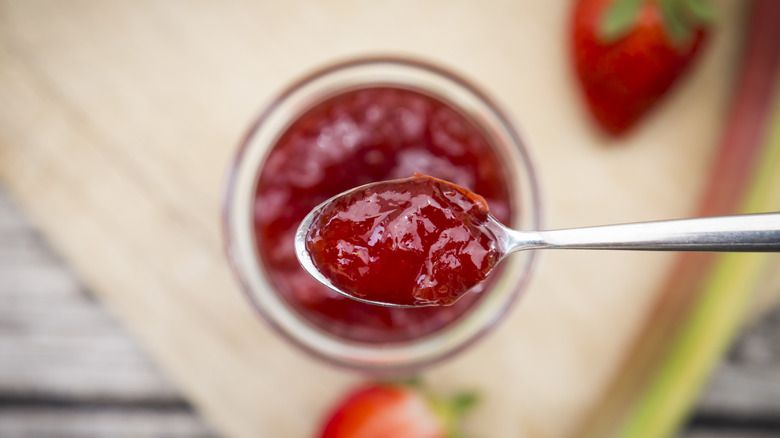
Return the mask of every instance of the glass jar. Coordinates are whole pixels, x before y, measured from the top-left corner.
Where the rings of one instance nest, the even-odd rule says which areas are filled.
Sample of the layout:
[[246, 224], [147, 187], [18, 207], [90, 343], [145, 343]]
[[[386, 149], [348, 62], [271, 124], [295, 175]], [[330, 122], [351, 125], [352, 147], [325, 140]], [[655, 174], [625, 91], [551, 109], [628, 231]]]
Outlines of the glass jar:
[[[286, 235], [297, 227], [303, 214], [325, 199], [351, 187], [350, 183], [336, 190], [333, 180], [354, 181], [354, 186], [371, 181], [359, 180], [360, 166], [390, 166], [392, 172], [425, 172], [435, 161], [431, 175], [462, 184], [484, 196], [479, 189], [469, 182], [468, 172], [500, 179], [495, 214], [516, 229], [539, 229], [541, 212], [539, 193], [533, 166], [523, 142], [503, 111], [488, 97], [461, 78], [448, 71], [420, 61], [396, 58], [364, 58], [341, 63], [314, 72], [283, 91], [264, 111], [250, 129], [229, 172], [223, 196], [224, 232], [229, 263], [248, 298], [261, 317], [294, 345], [327, 362], [375, 374], [407, 374], [454, 355], [483, 336], [503, 318], [530, 281], [534, 258], [533, 251], [514, 254], [503, 261], [486, 289], [461, 300], [453, 309], [394, 309], [389, 311], [360, 303], [338, 301], [346, 298], [318, 294], [333, 293], [293, 285], [305, 283], [297, 266], [291, 266], [292, 242]], [[370, 124], [376, 118], [390, 120], [396, 125], [381, 127], [393, 136], [413, 135], [408, 146], [399, 146], [391, 152], [366, 139], [361, 143], [358, 137], [371, 137]], [[266, 189], [275, 176], [288, 177], [279, 171], [298, 173], [295, 188]], [[466, 160], [457, 140], [490, 148]], [[419, 142], [436, 142], [438, 155], [420, 155]], [[297, 142], [309, 146], [305, 153], [292, 154]], [[277, 229], [265, 225], [268, 216], [273, 216]], [[284, 215], [299, 207], [304, 208], [287, 220]], [[387, 337], [381, 334], [382, 323], [388, 325]], [[339, 320], [339, 308], [345, 308], [344, 319]], [[348, 154], [349, 166], [339, 160]], [[371, 144], [362, 152], [360, 144]], [[297, 198], [290, 193], [306, 193]], [[320, 197], [308, 199], [311, 192]], [[422, 122], [432, 125], [420, 128]]]

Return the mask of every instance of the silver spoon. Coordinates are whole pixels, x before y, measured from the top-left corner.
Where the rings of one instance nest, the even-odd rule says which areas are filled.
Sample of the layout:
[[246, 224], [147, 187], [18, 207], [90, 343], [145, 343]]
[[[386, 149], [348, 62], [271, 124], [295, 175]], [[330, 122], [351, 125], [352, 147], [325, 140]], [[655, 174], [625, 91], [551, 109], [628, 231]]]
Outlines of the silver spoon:
[[[537, 249], [600, 249], [623, 250], [680, 251], [744, 252], [780, 252], [780, 213], [753, 214], [645, 222], [543, 231], [521, 231], [508, 228], [489, 214], [490, 225], [494, 232], [502, 259], [514, 251]], [[365, 188], [361, 186], [331, 198], [313, 209], [302, 221], [295, 236], [295, 250], [299, 261], [306, 271], [321, 283], [336, 292], [361, 302], [388, 307], [421, 307], [368, 300], [350, 294], [337, 288], [315, 266], [306, 247], [306, 237], [313, 222], [325, 206], [335, 199]]]

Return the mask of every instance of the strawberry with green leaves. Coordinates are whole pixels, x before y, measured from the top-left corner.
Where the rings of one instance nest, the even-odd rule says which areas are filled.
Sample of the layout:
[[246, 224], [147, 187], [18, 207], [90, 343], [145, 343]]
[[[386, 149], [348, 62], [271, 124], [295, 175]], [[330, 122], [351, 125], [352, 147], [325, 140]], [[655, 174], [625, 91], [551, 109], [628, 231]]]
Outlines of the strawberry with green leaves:
[[461, 437], [457, 430], [458, 419], [476, 403], [473, 394], [462, 394], [449, 398], [436, 398], [413, 383], [404, 384], [372, 383], [362, 386], [352, 391], [338, 403], [332, 413], [327, 417], [319, 438], [452, 438]]
[[706, 24], [712, 21], [714, 13], [705, 0], [577, 0], [573, 10], [570, 38], [576, 73], [584, 91], [587, 103], [594, 117], [607, 132], [617, 136], [626, 132], [659, 101], [691, 63], [699, 51], [706, 35]]

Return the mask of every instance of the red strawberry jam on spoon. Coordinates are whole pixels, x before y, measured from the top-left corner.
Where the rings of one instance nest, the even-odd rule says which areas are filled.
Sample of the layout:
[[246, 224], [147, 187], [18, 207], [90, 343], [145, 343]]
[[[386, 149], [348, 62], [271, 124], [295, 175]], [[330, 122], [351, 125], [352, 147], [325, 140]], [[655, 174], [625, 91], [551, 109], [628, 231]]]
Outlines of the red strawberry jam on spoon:
[[494, 233], [489, 227], [487, 203], [482, 197], [454, 184], [417, 173], [413, 178], [371, 184], [345, 194], [324, 206], [314, 221], [306, 238], [306, 247], [316, 268], [339, 289], [364, 300], [410, 306], [452, 304], [463, 293], [482, 281], [501, 258]]
[[339, 293], [372, 304], [402, 307], [450, 305], [483, 280], [505, 255], [518, 250], [548, 248], [711, 251], [780, 251], [780, 213], [730, 216], [637, 223], [547, 231], [520, 231], [507, 228], [489, 214], [486, 200], [461, 186], [428, 176], [416, 174], [410, 178], [368, 184], [345, 192], [323, 203], [305, 217], [296, 235], [296, 253], [303, 267], [319, 281]]

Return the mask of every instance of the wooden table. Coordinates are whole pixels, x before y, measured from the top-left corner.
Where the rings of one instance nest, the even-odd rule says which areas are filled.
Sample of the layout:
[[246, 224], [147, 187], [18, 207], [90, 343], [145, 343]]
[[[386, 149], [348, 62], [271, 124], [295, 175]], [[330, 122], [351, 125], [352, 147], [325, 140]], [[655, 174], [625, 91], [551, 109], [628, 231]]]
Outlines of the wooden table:
[[[0, 181], [69, 267], [52, 257], [26, 219], [4, 214], [5, 232], [1, 284], [6, 305], [0, 306], [4, 342], [0, 356], [5, 395], [0, 427], [31, 427], [28, 413], [43, 412], [34, 422], [53, 432], [67, 427], [120, 428], [132, 436], [157, 435], [150, 420], [183, 436], [211, 434], [188, 410], [180, 392], [226, 437], [303, 436], [316, 428], [314, 418], [298, 419], [297, 412], [320, 412], [361, 377], [319, 364], [291, 348], [259, 322], [239, 292], [223, 257], [218, 214], [222, 179], [244, 131], [262, 105], [296, 77], [340, 58], [388, 52], [423, 58], [464, 74], [500, 100], [513, 119], [520, 120], [543, 179], [549, 228], [689, 216], [707, 176], [731, 92], [744, 15], [744, 2], [721, 1], [724, 13], [717, 36], [682, 86], [631, 137], [615, 142], [596, 131], [585, 113], [569, 68], [565, 42], [568, 1], [454, 2], [450, 0], [360, 2], [335, 0], [251, 1], [29, 1], [0, 1]], [[493, 334], [464, 354], [424, 376], [438, 390], [477, 386], [486, 399], [472, 418], [474, 428], [489, 436], [571, 436], [606, 390], [615, 371], [657, 298], [658, 285], [674, 260], [667, 254], [645, 253], [576, 255], [562, 252], [546, 255], [528, 295]], [[704, 404], [698, 425], [715, 424], [722, 410], [734, 418], [758, 415], [756, 424], [776, 427], [777, 402], [755, 402], [778, 380], [771, 366], [753, 365], [770, 376], [735, 371], [724, 381], [746, 380], [746, 385], [716, 384], [713, 399]], [[84, 290], [86, 284], [167, 374], [163, 380]], [[137, 419], [135, 431], [118, 419]], [[480, 372], [490, 362], [493, 373]]]
[[[66, 436], [91, 437], [150, 437], [189, 438], [217, 436], [139, 346], [56, 253], [0, 187], [0, 437], [45, 438]], [[744, 438], [775, 437], [780, 435], [780, 308], [746, 330], [712, 379], [681, 438]]]

